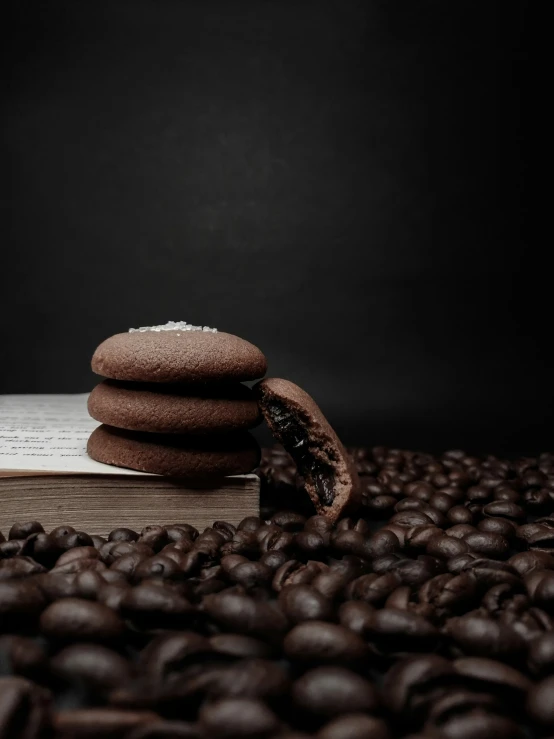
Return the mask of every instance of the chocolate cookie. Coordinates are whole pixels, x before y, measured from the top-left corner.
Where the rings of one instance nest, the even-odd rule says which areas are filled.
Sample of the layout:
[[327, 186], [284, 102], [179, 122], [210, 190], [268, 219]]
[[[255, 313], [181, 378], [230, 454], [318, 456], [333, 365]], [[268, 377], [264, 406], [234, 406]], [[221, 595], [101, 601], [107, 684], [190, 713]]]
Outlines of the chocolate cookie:
[[243, 339], [227, 333], [204, 330], [179, 329], [180, 323], [177, 328], [164, 329], [155, 326], [150, 330], [138, 330], [114, 335], [99, 345], [92, 358], [92, 371], [106, 378], [128, 381], [163, 383], [172, 382], [195, 383], [253, 380], [264, 376], [267, 368], [266, 358], [258, 348]]
[[218, 433], [255, 427], [261, 420], [259, 408], [250, 388], [238, 383], [208, 386], [198, 385], [131, 383], [106, 379], [94, 388], [88, 399], [88, 409], [91, 416], [100, 422], [123, 429], [159, 433], [187, 433], [191, 434]]
[[275, 438], [282, 444], [295, 461], [300, 475], [304, 478], [305, 487], [318, 512], [333, 521], [337, 520], [343, 512], [359, 505], [361, 494], [359, 479], [353, 464], [342, 444], [314, 400], [298, 386], [286, 380], [275, 378], [268, 378], [258, 383], [255, 387], [262, 413]]
[[102, 425], [93, 431], [88, 441], [87, 451], [91, 458], [106, 464], [133, 469], [143, 472], [194, 479], [215, 479], [230, 475], [245, 474], [253, 470], [259, 462], [260, 450], [256, 441], [248, 432], [243, 432], [207, 437], [153, 434], [121, 430], [107, 425]]

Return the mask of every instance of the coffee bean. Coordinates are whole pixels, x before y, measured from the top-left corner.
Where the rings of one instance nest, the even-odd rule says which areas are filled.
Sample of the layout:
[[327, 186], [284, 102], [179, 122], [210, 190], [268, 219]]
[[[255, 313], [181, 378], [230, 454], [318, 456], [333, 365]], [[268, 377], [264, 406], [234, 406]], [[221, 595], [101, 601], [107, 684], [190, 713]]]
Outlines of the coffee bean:
[[157, 680], [163, 680], [170, 672], [182, 670], [187, 664], [196, 664], [210, 656], [213, 651], [213, 647], [207, 638], [192, 631], [182, 631], [171, 633], [162, 633], [152, 639], [140, 654], [139, 663], [140, 670], [152, 676]]
[[147, 630], [151, 628], [175, 628], [189, 622], [194, 615], [194, 611], [189, 601], [169, 586], [161, 582], [147, 580], [136, 586], [125, 591], [120, 602], [120, 610], [122, 615], [132, 621], [136, 628]]
[[400, 576], [395, 572], [390, 572], [380, 576], [374, 574], [364, 575], [352, 581], [344, 591], [349, 599], [362, 600], [373, 605], [377, 605], [384, 602], [389, 595], [401, 584]]
[[298, 708], [314, 716], [331, 718], [343, 714], [375, 711], [378, 704], [377, 692], [373, 684], [364, 678], [345, 668], [336, 666], [321, 666], [309, 670], [292, 685], [292, 697], [295, 704]]
[[367, 603], [353, 600], [343, 603], [340, 607], [338, 613], [340, 624], [355, 633], [363, 637], [367, 632], [375, 609]]
[[496, 660], [479, 657], [465, 657], [454, 660], [453, 665], [455, 672], [467, 679], [469, 685], [477, 690], [492, 691], [499, 691], [505, 695], [516, 696], [520, 699], [522, 693], [526, 694], [531, 685], [531, 681], [515, 668]]
[[382, 574], [395, 569], [399, 562], [406, 558], [397, 553], [391, 553], [389, 554], [380, 556], [371, 563], [372, 572], [376, 574]]
[[16, 556], [12, 558], [0, 560], [0, 582], [20, 578], [26, 578], [32, 575], [43, 573], [46, 571], [44, 567], [29, 557], [23, 556]]
[[318, 574], [328, 569], [326, 565], [320, 562], [312, 561], [308, 561], [308, 563], [304, 564], [296, 560], [287, 560], [275, 573], [272, 583], [272, 589], [278, 592], [287, 585], [304, 584], [310, 584]]
[[473, 519], [471, 512], [464, 506], [459, 505], [450, 508], [446, 515], [449, 522], [456, 525], [459, 524], [471, 524]]
[[273, 578], [274, 574], [271, 568], [259, 562], [247, 562], [238, 564], [229, 571], [229, 579], [247, 589], [266, 586], [269, 587]]
[[457, 524], [445, 530], [445, 535], [454, 538], [459, 539], [463, 539], [470, 534], [477, 533], [477, 528], [469, 524], [462, 524]]
[[531, 719], [543, 729], [554, 729], [554, 675], [551, 675], [535, 685], [530, 689], [527, 697], [526, 708]]
[[421, 701], [422, 696], [429, 692], [432, 687], [443, 684], [448, 684], [454, 672], [451, 662], [441, 656], [432, 654], [407, 657], [396, 662], [387, 672], [384, 678], [383, 689], [383, 699], [390, 711], [396, 714], [411, 713]]
[[322, 621], [333, 620], [333, 607], [330, 601], [313, 587], [306, 585], [291, 585], [281, 589], [278, 600], [286, 617], [292, 624], [296, 624], [310, 620]]
[[20, 523], [15, 523], [11, 528], [8, 535], [8, 539], [11, 540], [25, 539], [33, 534], [44, 533], [44, 529], [40, 523], [36, 521]]
[[408, 585], [413, 588], [417, 588], [444, 569], [434, 557], [421, 555], [415, 560], [405, 560], [399, 563], [397, 567], [394, 571], [394, 574], [399, 577], [402, 584]]
[[507, 660], [516, 660], [524, 655], [526, 651], [526, 643], [519, 633], [506, 624], [487, 618], [468, 614], [466, 616], [450, 619], [447, 624], [447, 631], [457, 645], [465, 654]]
[[278, 638], [287, 629], [287, 621], [281, 610], [272, 603], [255, 600], [247, 596], [228, 591], [206, 596], [202, 605], [205, 613], [223, 628], [234, 632], [272, 640]]
[[70, 683], [79, 682], [95, 693], [100, 694], [105, 694], [130, 680], [132, 673], [131, 664], [116, 652], [101, 645], [83, 644], [72, 644], [59, 652], [51, 661], [50, 666], [54, 674]]
[[441, 536], [443, 534], [442, 530], [434, 526], [417, 526], [408, 531], [405, 538], [404, 549], [417, 552], [421, 551], [424, 552], [431, 539]]
[[471, 574], [476, 580], [481, 589], [487, 589], [495, 585], [503, 583], [511, 584], [517, 587], [520, 585], [520, 580], [514, 568], [504, 562], [499, 562], [492, 559], [479, 558], [470, 561], [464, 566], [463, 570]]
[[135, 728], [158, 720], [158, 716], [154, 713], [147, 711], [129, 711], [113, 708], [106, 708], [98, 707], [94, 708], [75, 709], [55, 712], [52, 718], [52, 724], [56, 733], [56, 739], [73, 739], [77, 737], [84, 739], [119, 739]]
[[271, 656], [273, 651], [270, 645], [258, 639], [248, 636], [240, 634], [230, 634], [222, 633], [211, 636], [209, 640], [213, 650], [221, 654], [240, 659], [247, 658], [267, 658]]
[[384, 720], [361, 713], [354, 713], [341, 716], [331, 721], [316, 734], [316, 739], [369, 739], [390, 739], [391, 734]]
[[48, 672], [47, 664], [48, 658], [45, 647], [35, 639], [12, 634], [8, 635], [0, 636], [0, 655], [6, 654], [7, 668], [17, 675], [35, 681], [42, 681], [47, 678]]
[[380, 650], [399, 652], [407, 650], [424, 651], [435, 648], [440, 642], [440, 635], [436, 628], [427, 620], [414, 612], [385, 608], [373, 612], [366, 630], [367, 638], [375, 643]]
[[503, 535], [487, 532], [477, 532], [466, 536], [465, 535], [464, 540], [471, 550], [486, 557], [496, 559], [503, 559], [507, 557], [509, 552], [509, 542]]
[[529, 666], [533, 673], [539, 677], [554, 673], [554, 632], [551, 631], [540, 635], [533, 639], [530, 645], [528, 660]]
[[43, 612], [40, 619], [40, 630], [48, 637], [62, 641], [85, 640], [89, 641], [108, 642], [120, 637], [124, 632], [124, 625], [118, 616], [105, 605], [78, 598], [67, 598], [49, 605]]
[[503, 737], [503, 739], [524, 739], [525, 734], [517, 723], [505, 717], [479, 709], [449, 718], [440, 725], [440, 737], [446, 739], [486, 739], [494, 737]]
[[518, 522], [525, 518], [525, 512], [521, 507], [514, 503], [503, 500], [497, 500], [486, 505], [483, 509], [484, 516], [501, 517], [517, 522]]
[[17, 628], [33, 622], [48, 604], [42, 591], [32, 582], [20, 579], [9, 581], [0, 581], [0, 628], [5, 631], [11, 628]]
[[439, 535], [430, 539], [426, 547], [427, 554], [442, 559], [448, 559], [466, 553], [469, 549], [468, 542], [444, 535]]
[[125, 739], [202, 739], [199, 728], [197, 724], [183, 721], [168, 721], [161, 720], [149, 722], [145, 725], [139, 726], [125, 734]]
[[214, 739], [264, 739], [276, 733], [279, 726], [279, 721], [273, 712], [262, 702], [258, 700], [243, 698], [227, 698], [202, 706], [199, 712], [199, 723], [201, 730]]
[[369, 558], [374, 559], [392, 553], [397, 552], [399, 548], [399, 543], [397, 537], [390, 531], [382, 530], [375, 533], [368, 538], [364, 540], [363, 553]]
[[285, 636], [283, 644], [285, 653], [290, 660], [303, 664], [312, 664], [323, 663], [343, 665], [354, 665], [364, 663], [368, 657], [367, 647], [363, 640], [350, 630], [340, 625], [321, 621], [307, 621], [296, 626]]
[[48, 716], [50, 707], [51, 695], [48, 691], [35, 685], [30, 681], [20, 677], [0, 677], [0, 737], [8, 739], [38, 739], [46, 734], [48, 730]]

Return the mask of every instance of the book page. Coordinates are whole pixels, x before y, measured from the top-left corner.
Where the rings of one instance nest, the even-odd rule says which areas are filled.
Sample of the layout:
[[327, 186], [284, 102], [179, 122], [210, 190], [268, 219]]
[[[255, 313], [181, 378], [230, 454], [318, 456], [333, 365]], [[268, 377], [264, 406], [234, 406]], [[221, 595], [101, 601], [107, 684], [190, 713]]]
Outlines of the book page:
[[17, 472], [23, 474], [73, 473], [83, 474], [138, 475], [151, 477], [145, 473], [103, 464], [93, 460], [87, 455], [86, 448], [88, 437], [99, 424], [89, 416], [87, 408], [88, 393], [65, 395], [0, 395], [0, 477]]

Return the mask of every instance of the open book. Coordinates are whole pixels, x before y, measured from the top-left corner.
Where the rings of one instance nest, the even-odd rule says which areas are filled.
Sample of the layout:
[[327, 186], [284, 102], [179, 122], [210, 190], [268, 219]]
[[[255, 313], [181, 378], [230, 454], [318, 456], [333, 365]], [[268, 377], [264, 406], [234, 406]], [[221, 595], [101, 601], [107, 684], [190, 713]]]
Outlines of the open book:
[[98, 424], [88, 414], [86, 405], [88, 394], [72, 395], [0, 395], [0, 529], [6, 536], [13, 523], [35, 520], [40, 521], [46, 531], [63, 524], [91, 534], [105, 535], [115, 527], [127, 527], [139, 531], [148, 524], [188, 523], [201, 530], [218, 520], [225, 520], [235, 524], [247, 516], [259, 514], [259, 478], [253, 474], [223, 478], [217, 487], [105, 465], [88, 458], [86, 444], [90, 434]]

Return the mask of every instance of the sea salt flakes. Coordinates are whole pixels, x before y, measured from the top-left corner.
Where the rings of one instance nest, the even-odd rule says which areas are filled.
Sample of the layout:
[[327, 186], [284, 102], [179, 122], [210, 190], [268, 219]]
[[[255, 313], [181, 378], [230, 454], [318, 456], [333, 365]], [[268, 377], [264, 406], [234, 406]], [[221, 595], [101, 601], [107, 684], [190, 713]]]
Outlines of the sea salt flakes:
[[130, 328], [129, 333], [138, 332], [143, 332], [152, 331], [156, 332], [169, 331], [200, 331], [217, 333], [217, 329], [204, 326], [196, 326], [183, 322], [168, 321], [165, 325], [152, 326], [148, 327]]

